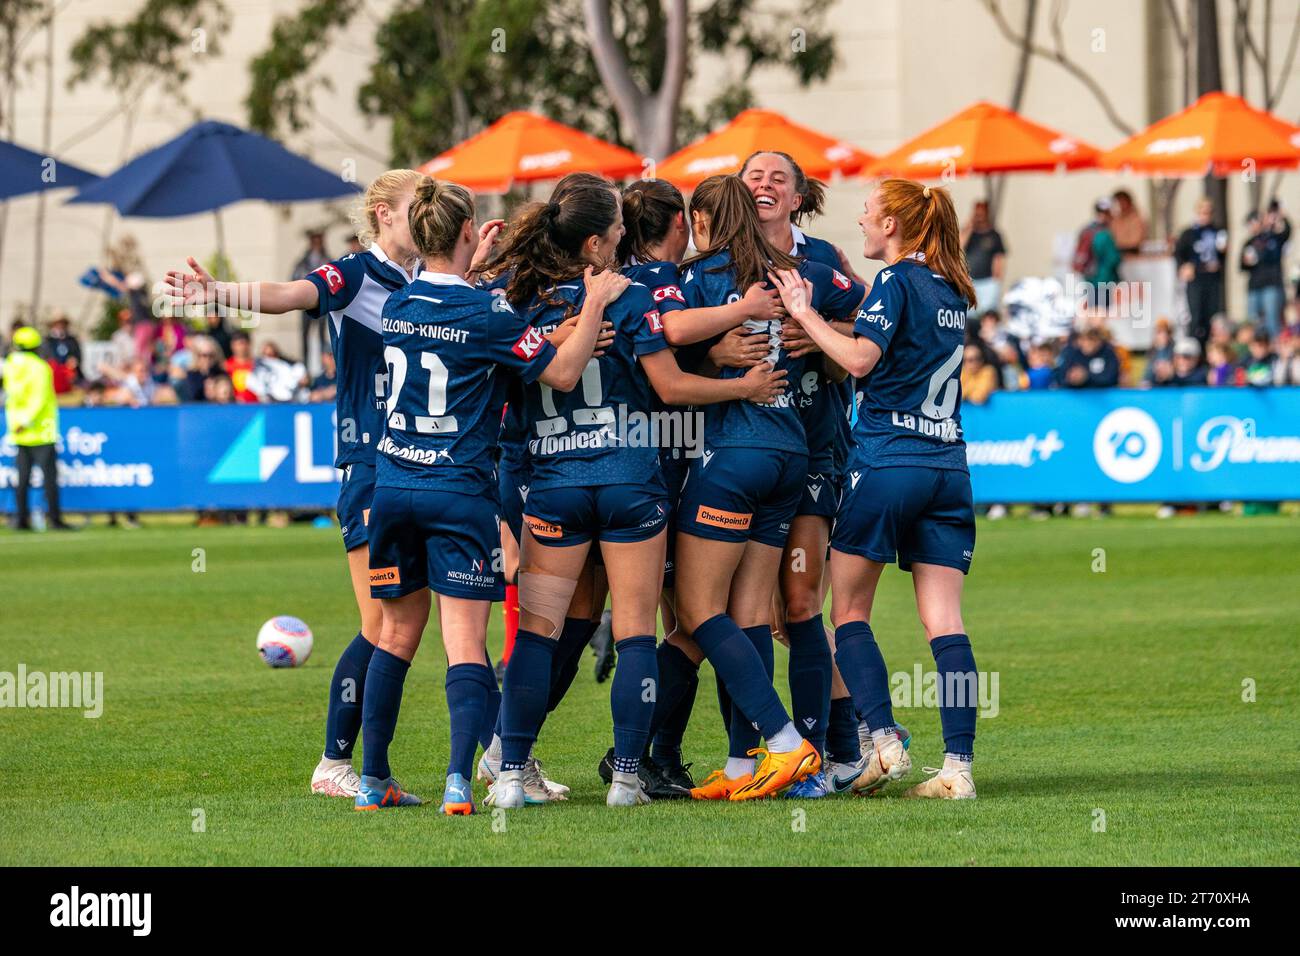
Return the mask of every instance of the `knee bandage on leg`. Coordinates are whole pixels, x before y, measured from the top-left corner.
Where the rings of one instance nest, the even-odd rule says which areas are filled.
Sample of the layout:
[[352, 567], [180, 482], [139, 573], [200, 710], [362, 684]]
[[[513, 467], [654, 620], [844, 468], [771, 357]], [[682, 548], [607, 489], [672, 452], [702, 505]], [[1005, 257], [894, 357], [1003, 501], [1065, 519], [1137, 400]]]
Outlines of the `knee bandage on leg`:
[[521, 611], [546, 622], [547, 627], [544, 631], [540, 628], [535, 631], [551, 638], [558, 637], [577, 585], [577, 581], [544, 573], [520, 570], [518, 577], [519, 604]]

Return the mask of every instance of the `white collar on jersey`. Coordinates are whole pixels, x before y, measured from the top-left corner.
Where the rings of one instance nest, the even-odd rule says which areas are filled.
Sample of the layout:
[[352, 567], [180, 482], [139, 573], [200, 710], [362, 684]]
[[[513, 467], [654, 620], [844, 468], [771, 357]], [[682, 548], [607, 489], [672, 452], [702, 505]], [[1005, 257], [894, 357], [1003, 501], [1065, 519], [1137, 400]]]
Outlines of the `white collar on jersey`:
[[390, 265], [397, 269], [405, 276], [408, 282], [414, 278], [414, 272], [405, 268], [397, 262], [389, 257], [377, 242], [372, 242], [369, 247], [368, 250], [379, 262]]
[[792, 254], [797, 253], [798, 247], [802, 244], [806, 243], [806, 235], [793, 223], [791, 223], [792, 245], [790, 252]]
[[469, 283], [462, 277], [452, 274], [431, 272], [427, 270], [421, 270], [416, 278], [421, 281], [437, 285], [459, 285], [467, 287], [471, 287]]
[[925, 252], [918, 250], [904, 257], [904, 259], [909, 259], [924, 263], [926, 260]]

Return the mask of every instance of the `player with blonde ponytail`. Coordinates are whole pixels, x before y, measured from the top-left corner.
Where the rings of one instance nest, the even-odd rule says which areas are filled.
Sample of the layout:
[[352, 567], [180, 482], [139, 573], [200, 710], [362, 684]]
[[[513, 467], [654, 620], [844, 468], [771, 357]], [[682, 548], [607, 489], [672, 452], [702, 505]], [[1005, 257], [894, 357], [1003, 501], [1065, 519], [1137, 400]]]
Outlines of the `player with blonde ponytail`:
[[975, 545], [974, 511], [960, 416], [962, 362], [967, 314], [976, 298], [961, 249], [957, 214], [947, 190], [901, 179], [886, 179], [870, 194], [859, 222], [865, 236], [864, 255], [886, 262], [855, 321], [851, 337], [828, 326], [811, 306], [811, 289], [789, 269], [772, 275], [790, 315], [831, 359], [859, 379], [859, 415], [831, 545], [832, 619], [835, 626], [836, 662], [858, 711], [870, 728], [873, 747], [853, 790], [869, 794], [908, 774], [912, 765], [893, 719], [886, 666], [869, 623], [876, 589], [885, 564], [895, 562], [912, 573], [918, 612], [936, 662], [945, 753], [944, 766], [906, 793], [908, 797], [975, 798], [971, 767], [975, 727], [977, 670], [961, 614], [961, 593]]

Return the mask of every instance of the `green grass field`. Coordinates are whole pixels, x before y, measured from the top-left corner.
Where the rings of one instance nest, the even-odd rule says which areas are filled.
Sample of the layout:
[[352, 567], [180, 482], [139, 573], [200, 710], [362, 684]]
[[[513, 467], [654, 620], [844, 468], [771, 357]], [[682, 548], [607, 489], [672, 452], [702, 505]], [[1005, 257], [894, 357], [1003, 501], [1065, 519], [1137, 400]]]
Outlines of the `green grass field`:
[[[606, 809], [595, 767], [609, 736], [608, 686], [592, 681], [589, 662], [546, 727], [538, 750], [551, 776], [574, 788], [570, 802], [493, 816], [442, 819], [433, 807], [361, 816], [345, 802], [309, 795], [308, 777], [322, 749], [324, 698], [335, 658], [357, 626], [337, 531], [306, 528], [192, 528], [172, 522], [132, 532], [98, 528], [71, 535], [0, 536], [0, 671], [103, 671], [105, 704], [99, 720], [68, 709], [0, 709], [0, 864], [405, 864], [1146, 865], [1297, 864], [1300, 791], [1296, 785], [1300, 520], [1291, 516], [1246, 518], [1212, 515], [1160, 523], [1148, 518], [981, 522], [976, 566], [967, 583], [966, 618], [980, 668], [999, 674], [999, 714], [979, 720], [976, 771], [980, 799], [963, 803], [845, 798], [722, 805], [674, 802], [621, 811]], [[439, 796], [447, 751], [442, 654], [432, 630], [409, 678], [392, 763], [406, 787], [432, 801]], [[873, 623], [892, 673], [933, 666], [911, 604], [910, 578], [890, 568], [883, 581]], [[262, 621], [280, 612], [302, 616], [316, 631], [316, 653], [297, 671], [271, 671], [257, 659], [253, 639]], [[708, 667], [685, 748], [699, 779], [726, 754]], [[907, 707], [895, 712], [913, 731], [914, 773], [943, 759], [937, 710]], [[195, 548], [204, 549], [206, 572], [193, 571]], [[784, 694], [784, 649], [778, 647], [778, 681]], [[1242, 700], [1247, 680], [1255, 682], [1255, 702]], [[1106, 572], [1092, 570], [1103, 548]]]

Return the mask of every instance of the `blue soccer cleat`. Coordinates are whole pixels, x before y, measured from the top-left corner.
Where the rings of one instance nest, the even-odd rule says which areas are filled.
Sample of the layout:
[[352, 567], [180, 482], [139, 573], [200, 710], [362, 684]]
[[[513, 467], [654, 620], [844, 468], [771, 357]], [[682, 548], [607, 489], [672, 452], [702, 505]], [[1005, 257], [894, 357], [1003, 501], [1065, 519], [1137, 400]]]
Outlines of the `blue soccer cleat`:
[[362, 775], [359, 789], [355, 801], [355, 811], [369, 811], [406, 806], [417, 806], [423, 804], [420, 798], [404, 791], [393, 777], [382, 779], [372, 776]]
[[441, 813], [449, 816], [462, 815], [472, 815], [475, 811], [470, 782], [461, 774], [454, 773], [447, 776], [445, 788], [440, 808]]
[[823, 772], [819, 771], [804, 778], [789, 788], [784, 795], [786, 799], [817, 799], [828, 796], [830, 792], [827, 787]]

